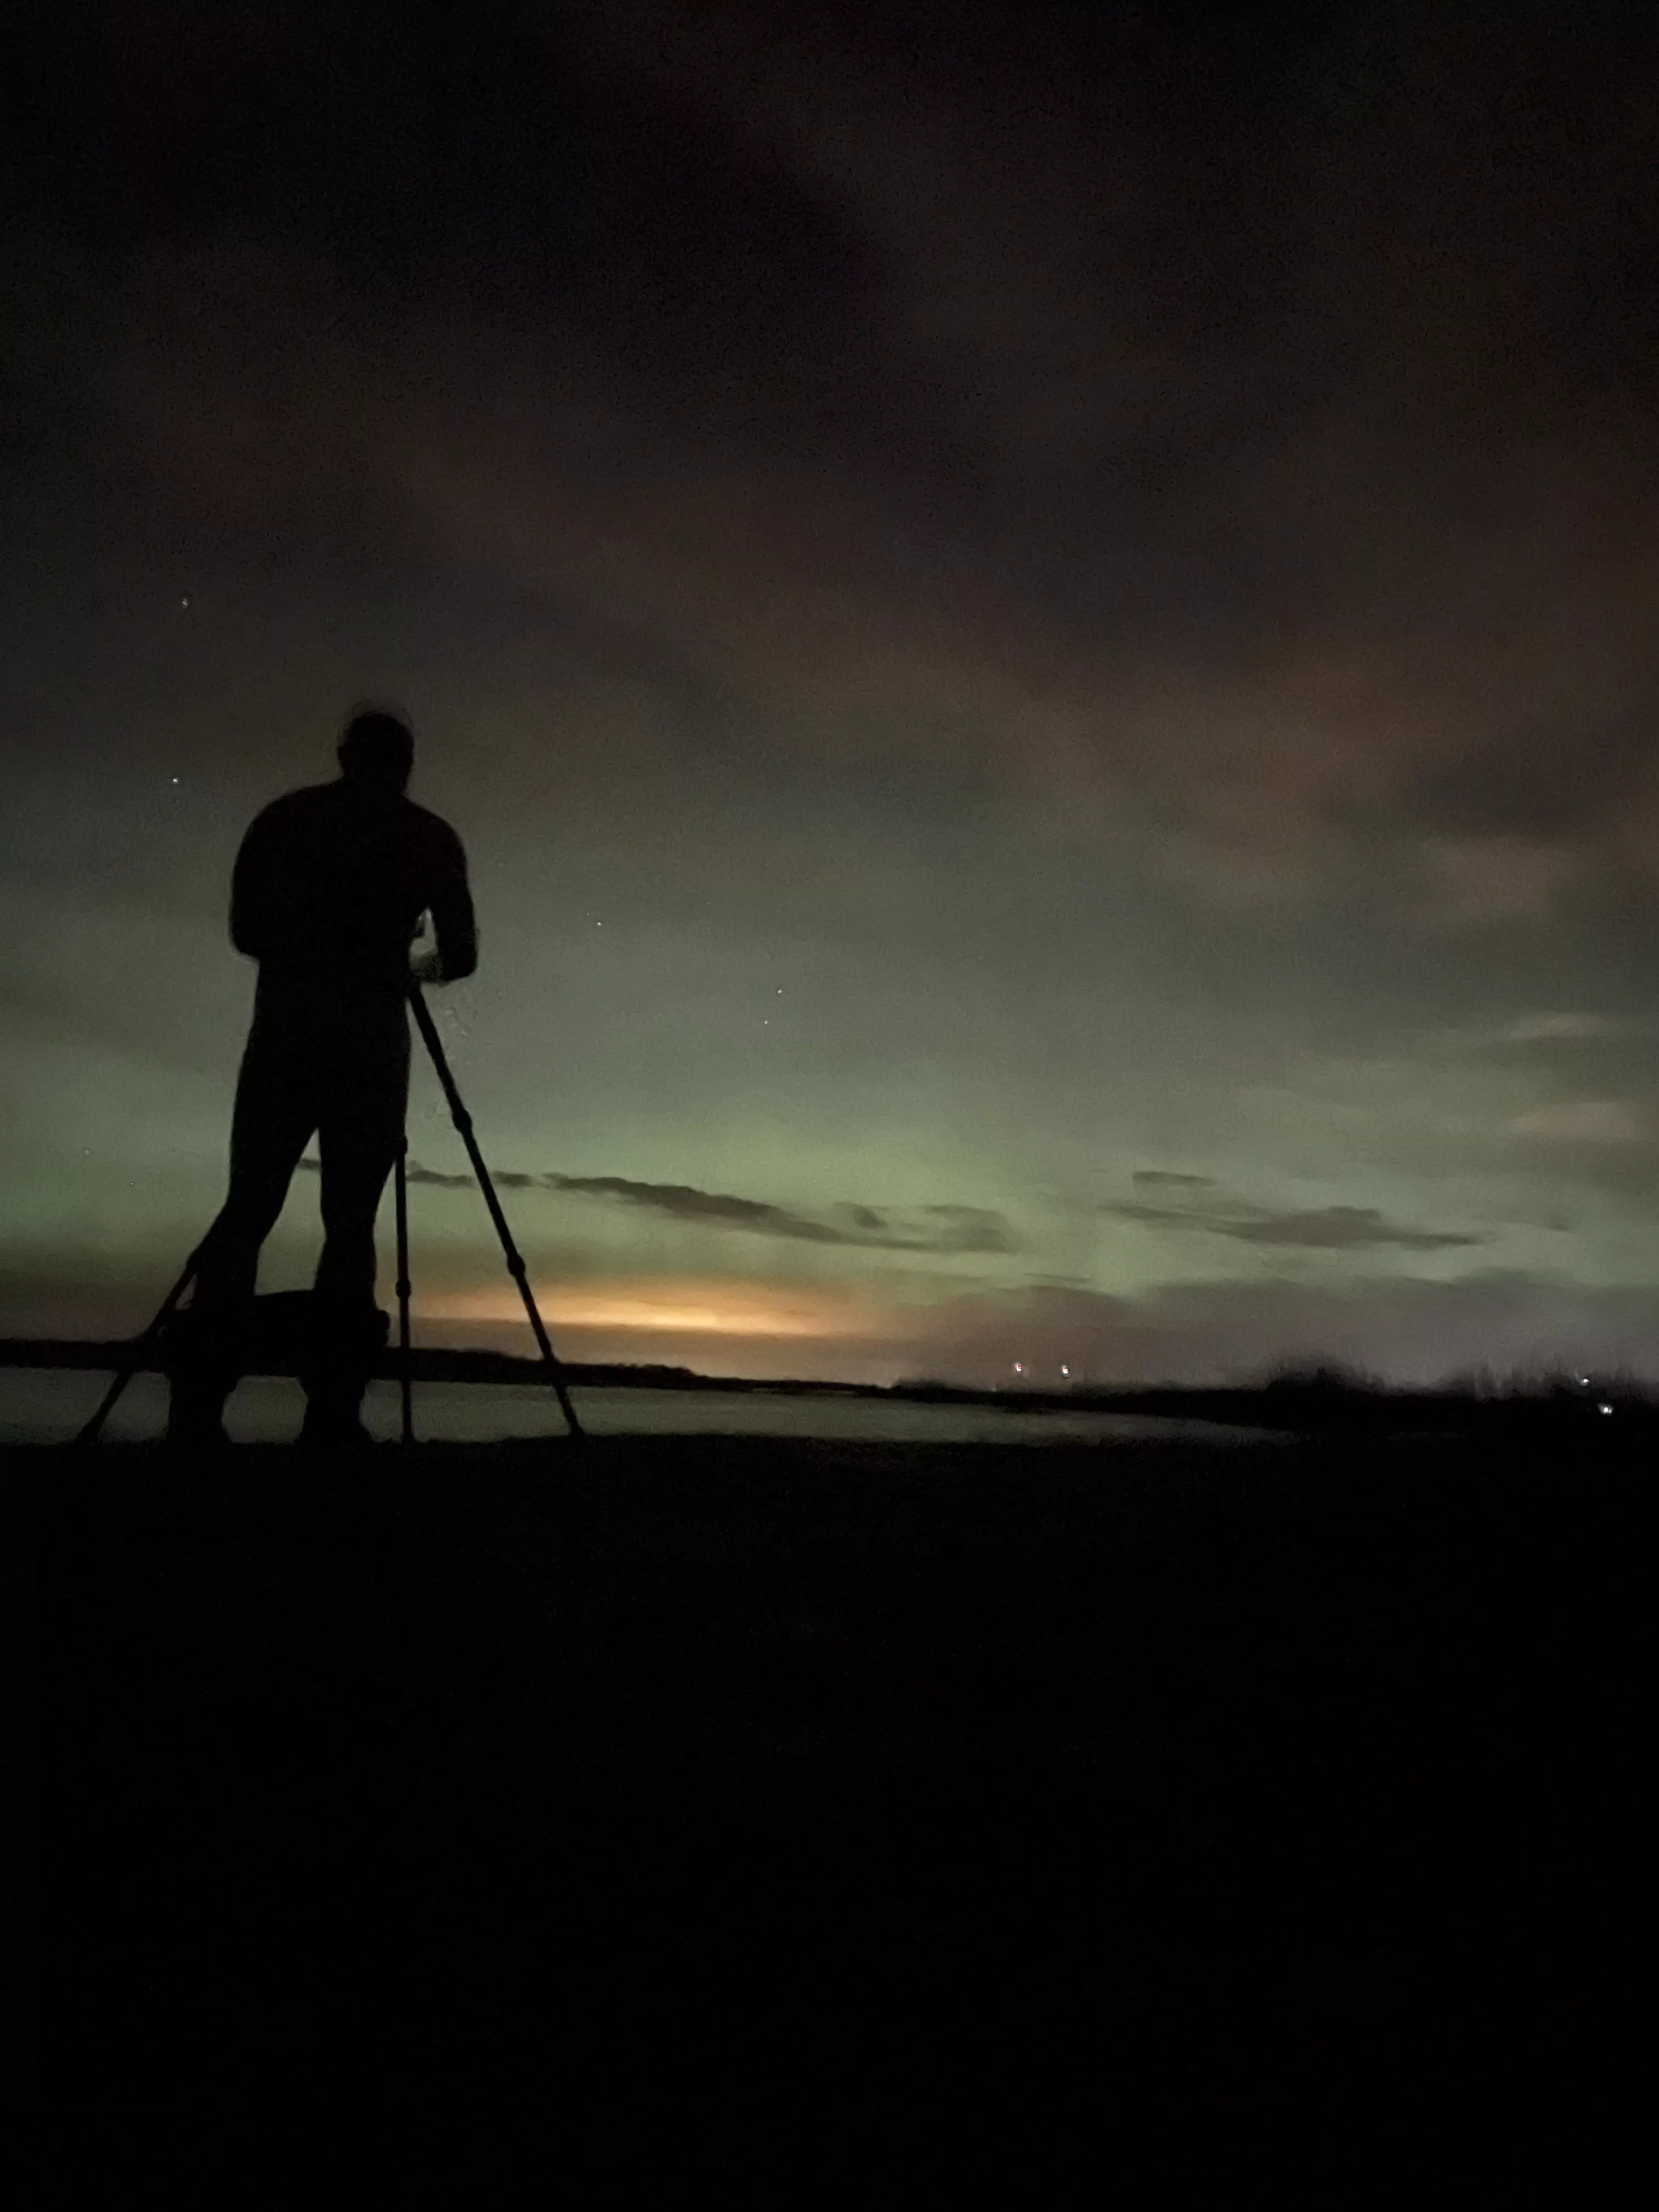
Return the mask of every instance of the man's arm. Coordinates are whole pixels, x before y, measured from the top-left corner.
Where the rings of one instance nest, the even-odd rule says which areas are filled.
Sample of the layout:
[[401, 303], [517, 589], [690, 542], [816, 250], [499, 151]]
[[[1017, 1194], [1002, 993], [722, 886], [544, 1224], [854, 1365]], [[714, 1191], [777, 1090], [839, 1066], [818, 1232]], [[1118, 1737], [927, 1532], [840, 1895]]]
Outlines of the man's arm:
[[464, 849], [459, 838], [444, 824], [441, 835], [434, 839], [434, 871], [428, 901], [436, 942], [435, 952], [416, 965], [416, 973], [421, 981], [446, 983], [471, 975], [477, 965], [477, 929]]
[[234, 865], [228, 931], [235, 950], [257, 960], [264, 957], [270, 947], [270, 874], [267, 850], [269, 841], [265, 815], [258, 817], [245, 836]]

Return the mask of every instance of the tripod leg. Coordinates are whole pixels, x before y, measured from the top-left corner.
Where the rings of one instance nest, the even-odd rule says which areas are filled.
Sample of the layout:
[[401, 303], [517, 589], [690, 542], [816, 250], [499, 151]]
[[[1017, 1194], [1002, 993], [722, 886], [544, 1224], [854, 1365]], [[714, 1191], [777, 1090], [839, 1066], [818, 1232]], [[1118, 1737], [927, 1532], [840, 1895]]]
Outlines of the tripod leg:
[[518, 1251], [475, 1136], [471, 1119], [459, 1095], [419, 983], [411, 980], [408, 993], [417, 1025], [443, 1089], [454, 1126], [461, 1136], [503, 1249], [507, 1267], [520, 1291], [538, 1347], [573, 1439], [580, 1440], [584, 1434], [569, 1397], [561, 1365], [555, 1353], [530, 1287], [525, 1261]]
[[135, 1374], [142, 1368], [198, 1271], [204, 1246], [200, 1245], [191, 1255], [183, 1271], [143, 1334], [130, 1348], [128, 1357], [116, 1373], [98, 1408], [78, 1433], [76, 1442], [87, 1444], [97, 1440], [107, 1418]]
[[401, 1412], [401, 1443], [407, 1446], [414, 1442], [410, 1366], [410, 1283], [409, 1267], [406, 1160], [408, 1148], [405, 1136], [396, 1161], [394, 1182], [398, 1272], [396, 1288], [398, 1304], [399, 1352], [398, 1369]]

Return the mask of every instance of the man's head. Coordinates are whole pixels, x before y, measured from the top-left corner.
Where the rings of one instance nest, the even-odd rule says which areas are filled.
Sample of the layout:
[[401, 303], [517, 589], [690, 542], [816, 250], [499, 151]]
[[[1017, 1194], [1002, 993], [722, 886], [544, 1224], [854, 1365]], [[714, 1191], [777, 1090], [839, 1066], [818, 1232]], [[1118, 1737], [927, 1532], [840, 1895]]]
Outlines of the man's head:
[[377, 793], [400, 794], [405, 788], [412, 769], [414, 743], [412, 732], [402, 718], [382, 708], [364, 708], [354, 713], [343, 730], [337, 752], [343, 778], [356, 787]]

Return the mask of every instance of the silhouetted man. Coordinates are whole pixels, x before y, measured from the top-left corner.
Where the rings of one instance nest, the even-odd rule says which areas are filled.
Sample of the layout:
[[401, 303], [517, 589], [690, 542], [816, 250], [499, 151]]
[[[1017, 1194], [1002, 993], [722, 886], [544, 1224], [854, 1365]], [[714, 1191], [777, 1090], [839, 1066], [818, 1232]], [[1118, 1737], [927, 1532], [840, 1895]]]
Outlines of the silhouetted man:
[[[403, 1142], [410, 1064], [406, 998], [409, 976], [439, 983], [471, 975], [477, 964], [476, 929], [462, 845], [450, 826], [404, 796], [413, 760], [413, 735], [398, 717], [375, 710], [355, 714], [340, 738], [338, 781], [289, 793], [262, 811], [246, 835], [234, 866], [229, 929], [235, 948], [259, 962], [253, 1018], [240, 1073], [232, 1128], [228, 1198], [206, 1242], [173, 1382], [170, 1437], [185, 1443], [220, 1437], [223, 1404], [240, 1374], [260, 1249], [284, 1206], [292, 1176], [313, 1132], [319, 1139], [324, 1243], [312, 1299], [312, 1348], [302, 1373], [308, 1399], [303, 1438], [319, 1443], [362, 1440], [360, 1404], [387, 1324], [375, 1305], [375, 1221], [381, 1194]], [[429, 913], [436, 945], [411, 965], [410, 943]]]

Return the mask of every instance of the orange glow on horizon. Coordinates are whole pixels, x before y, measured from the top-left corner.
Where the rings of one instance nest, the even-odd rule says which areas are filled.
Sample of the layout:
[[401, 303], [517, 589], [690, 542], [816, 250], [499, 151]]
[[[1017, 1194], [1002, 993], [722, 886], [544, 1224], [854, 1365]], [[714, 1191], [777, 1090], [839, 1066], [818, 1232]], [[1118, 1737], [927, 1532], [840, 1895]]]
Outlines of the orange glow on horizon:
[[[786, 1339], [854, 1337], [870, 1333], [871, 1315], [844, 1296], [819, 1291], [778, 1291], [691, 1279], [598, 1285], [584, 1287], [532, 1287], [539, 1308], [550, 1326], [669, 1334]], [[441, 1296], [420, 1309], [422, 1319], [495, 1326], [523, 1322], [523, 1306], [510, 1285]]]

